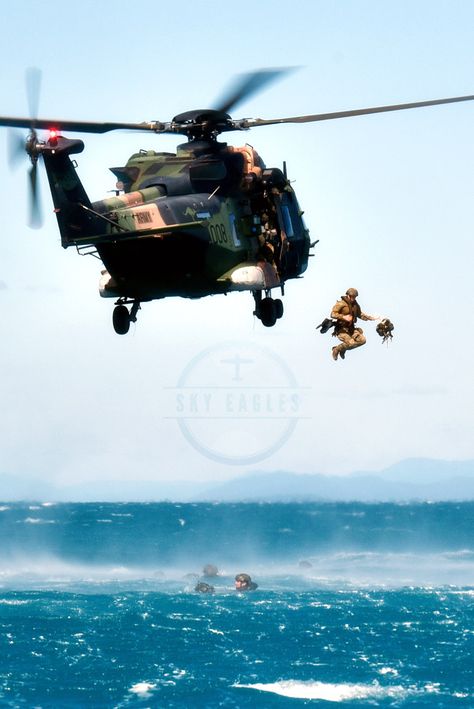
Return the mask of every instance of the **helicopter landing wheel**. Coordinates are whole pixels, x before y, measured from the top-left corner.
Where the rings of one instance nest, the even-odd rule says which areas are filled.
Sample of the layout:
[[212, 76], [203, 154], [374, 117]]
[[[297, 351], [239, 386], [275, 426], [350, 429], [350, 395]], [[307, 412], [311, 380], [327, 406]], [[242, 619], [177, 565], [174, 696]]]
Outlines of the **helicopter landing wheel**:
[[271, 327], [275, 325], [277, 318], [277, 309], [275, 306], [275, 302], [271, 297], [266, 297], [261, 300], [259, 310], [259, 317], [262, 323], [266, 327]]
[[274, 302], [276, 317], [278, 319], [279, 319], [283, 316], [284, 308], [283, 303], [281, 299], [275, 299]]
[[117, 334], [124, 335], [128, 333], [130, 326], [130, 315], [128, 310], [126, 306], [122, 304], [115, 307], [113, 313], [113, 325], [114, 329]]

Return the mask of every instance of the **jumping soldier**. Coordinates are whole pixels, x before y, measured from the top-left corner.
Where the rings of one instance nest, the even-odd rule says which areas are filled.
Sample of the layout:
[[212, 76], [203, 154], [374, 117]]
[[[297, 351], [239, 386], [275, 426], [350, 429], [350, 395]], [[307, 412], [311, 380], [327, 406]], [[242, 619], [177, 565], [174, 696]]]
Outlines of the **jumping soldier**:
[[339, 356], [344, 360], [346, 350], [360, 347], [366, 343], [366, 339], [361, 328], [356, 326], [357, 319], [368, 321], [380, 320], [380, 316], [371, 316], [363, 313], [356, 299], [358, 295], [357, 289], [353, 288], [349, 288], [341, 298], [334, 306], [331, 313], [331, 318], [336, 321], [334, 333], [342, 343], [332, 348], [332, 356], [335, 361]]

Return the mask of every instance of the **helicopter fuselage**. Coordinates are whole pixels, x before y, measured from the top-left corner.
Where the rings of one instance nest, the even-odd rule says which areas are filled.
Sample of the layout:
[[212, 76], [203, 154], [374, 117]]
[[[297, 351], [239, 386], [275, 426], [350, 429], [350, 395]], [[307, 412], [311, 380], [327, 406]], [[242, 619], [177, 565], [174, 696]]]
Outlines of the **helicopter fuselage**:
[[268, 170], [250, 145], [239, 148], [208, 141], [192, 141], [178, 147], [177, 154], [142, 151], [133, 155], [124, 167], [111, 169], [118, 179], [116, 196], [90, 203], [69, 155], [82, 149], [82, 142], [59, 137], [50, 148], [47, 142], [42, 151], [54, 201], [63, 247], [76, 246], [80, 251], [93, 249], [104, 264], [100, 285], [101, 296], [119, 298], [119, 303], [147, 301], [172, 296], [195, 298], [238, 290], [249, 290], [256, 294], [256, 301], [276, 287], [283, 287], [286, 280], [300, 276], [307, 268], [310, 241], [295, 194], [285, 174], [277, 168]]

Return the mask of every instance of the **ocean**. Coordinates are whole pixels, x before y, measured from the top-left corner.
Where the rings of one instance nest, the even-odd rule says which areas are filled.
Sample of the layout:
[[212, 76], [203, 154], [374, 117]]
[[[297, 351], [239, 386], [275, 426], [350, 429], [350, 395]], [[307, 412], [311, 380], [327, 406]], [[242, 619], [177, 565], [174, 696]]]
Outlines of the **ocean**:
[[[193, 707], [474, 707], [474, 503], [396, 504], [325, 503], [277, 504], [78, 503], [60, 504], [44, 503], [4, 503], [0, 505], [0, 707], [74, 708]], [[241, 572], [249, 573], [259, 588], [246, 593], [235, 591], [234, 576]], [[198, 594], [194, 589], [200, 579], [214, 586], [214, 593]], [[205, 564], [216, 565], [218, 576], [203, 577]]]

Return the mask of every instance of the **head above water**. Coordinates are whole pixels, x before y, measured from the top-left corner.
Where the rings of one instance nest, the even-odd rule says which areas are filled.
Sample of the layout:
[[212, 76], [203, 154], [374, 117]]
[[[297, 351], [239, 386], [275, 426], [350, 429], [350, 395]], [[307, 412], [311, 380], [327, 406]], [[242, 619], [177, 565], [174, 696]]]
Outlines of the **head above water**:
[[218, 575], [218, 568], [213, 564], [206, 564], [203, 568], [203, 572], [204, 576], [212, 577]]
[[251, 578], [248, 574], [244, 573], [240, 573], [235, 576], [236, 587], [237, 586], [242, 587], [246, 587], [250, 585], [251, 583]]
[[215, 590], [213, 586], [204, 582], [199, 582], [195, 587], [195, 591], [199, 593], [214, 593]]
[[258, 588], [258, 584], [255, 583], [248, 574], [244, 573], [238, 573], [235, 578], [235, 587], [237, 591], [253, 591]]

